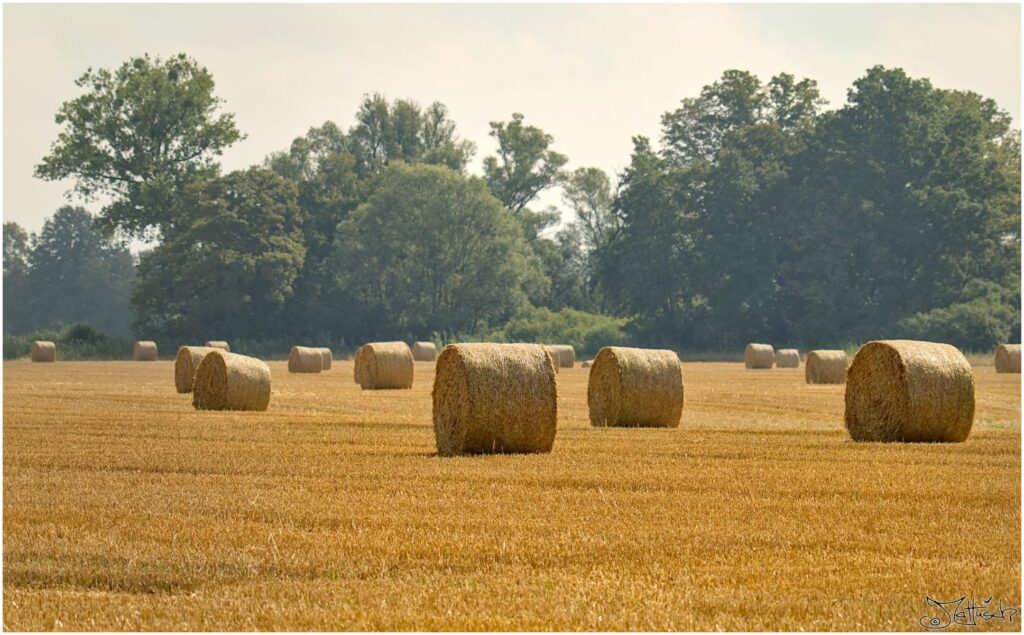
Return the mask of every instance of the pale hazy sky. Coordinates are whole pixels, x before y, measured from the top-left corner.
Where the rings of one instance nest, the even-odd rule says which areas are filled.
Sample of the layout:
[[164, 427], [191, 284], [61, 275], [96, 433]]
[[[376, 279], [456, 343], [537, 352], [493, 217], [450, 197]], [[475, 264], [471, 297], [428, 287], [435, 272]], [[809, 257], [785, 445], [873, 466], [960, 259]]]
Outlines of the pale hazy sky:
[[[659, 116], [730, 68], [750, 69], [764, 80], [781, 71], [816, 79], [831, 108], [841, 106], [851, 82], [875, 64], [903, 67], [910, 75], [928, 77], [939, 87], [972, 90], [994, 99], [1021, 124], [1020, 9], [1019, 5], [766, 5], [623, 5], [601, 4], [547, 5], [201, 5], [8, 5], [3, 6], [3, 216], [35, 231], [62, 203], [67, 184], [42, 182], [32, 177], [33, 166], [44, 156], [59, 130], [52, 118], [60, 103], [79, 94], [73, 82], [87, 67], [114, 67], [134, 55], [187, 53], [213, 72], [217, 93], [248, 137], [223, 156], [225, 170], [244, 168], [283, 148], [312, 126], [331, 120], [348, 128], [362, 94], [376, 91], [425, 103], [445, 102], [462, 135], [478, 144], [471, 170], [478, 173], [482, 158], [494, 150], [487, 122], [519, 112], [555, 137], [554, 148], [570, 156], [570, 167], [593, 165], [615, 173], [627, 164], [633, 135], [659, 136]], [[558, 203], [558, 196], [548, 195], [544, 203]]]

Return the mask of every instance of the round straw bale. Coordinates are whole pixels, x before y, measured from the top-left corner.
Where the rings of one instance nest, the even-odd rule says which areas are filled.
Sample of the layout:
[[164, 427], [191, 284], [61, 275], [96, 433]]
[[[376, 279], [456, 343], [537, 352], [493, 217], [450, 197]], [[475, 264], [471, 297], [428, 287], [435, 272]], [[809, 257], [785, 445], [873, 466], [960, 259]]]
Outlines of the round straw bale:
[[202, 410], [253, 410], [262, 411], [268, 408], [271, 390], [271, 376], [269, 368], [263, 361], [254, 358], [226, 352], [218, 349], [206, 355], [200, 363], [195, 376], [193, 395], [193, 407]]
[[679, 359], [674, 351], [620, 347], [604, 347], [593, 360], [589, 375], [587, 392], [590, 421], [593, 426], [674, 427], [679, 426], [684, 400], [684, 389]]
[[330, 370], [332, 366], [333, 358], [332, 352], [330, 348], [326, 347], [322, 347], [318, 349], [321, 355], [321, 364], [322, 370]]
[[848, 370], [845, 403], [845, 424], [854, 441], [960, 442], [967, 438], [971, 430], [975, 408], [975, 382], [970, 364], [958, 349], [947, 344], [907, 340], [872, 341], [860, 348]]
[[433, 391], [433, 422], [438, 453], [443, 456], [489, 453], [545, 453], [551, 451], [557, 429], [557, 390], [553, 361], [542, 346], [533, 344], [494, 344], [472, 343], [446, 346], [438, 357]]
[[547, 355], [551, 359], [554, 371], [557, 375], [560, 369], [560, 358], [558, 352], [553, 345], [541, 345]]
[[133, 346], [133, 360], [138, 361], [157, 361], [158, 357], [158, 351], [156, 343], [152, 341], [136, 341]]
[[549, 345], [548, 347], [556, 356], [555, 358], [558, 362], [560, 368], [570, 368], [574, 367], [575, 359], [575, 351], [571, 345]]
[[435, 361], [437, 357], [437, 349], [433, 342], [415, 342], [412, 348], [412, 354], [415, 361]]
[[994, 364], [997, 373], [1021, 373], [1021, 344], [1003, 344], [996, 348]]
[[778, 368], [798, 368], [800, 360], [798, 349], [781, 349], [775, 352], [775, 366]]
[[357, 383], [364, 389], [408, 389], [412, 387], [415, 368], [411, 350], [405, 342], [376, 342], [366, 344], [358, 349], [355, 362], [355, 375]]
[[181, 346], [178, 351], [175, 361], [175, 385], [178, 393], [192, 393], [196, 370], [204, 357], [209, 353], [215, 350], [220, 350], [212, 347], [190, 346]]
[[292, 346], [288, 359], [288, 371], [291, 373], [321, 373], [323, 366], [323, 360], [322, 349], [309, 347], [297, 346]]
[[745, 347], [744, 357], [745, 367], [748, 369], [769, 369], [773, 367], [775, 358], [773, 347], [765, 344], [750, 343]]
[[33, 341], [31, 345], [31, 362], [56, 362], [56, 348], [54, 342], [50, 341]]
[[229, 344], [225, 341], [208, 341], [205, 345], [206, 347], [217, 348], [226, 351], [230, 352], [230, 348]]
[[842, 384], [846, 382], [846, 375], [849, 362], [846, 352], [842, 350], [817, 350], [809, 352], [805, 360], [805, 379], [807, 384]]

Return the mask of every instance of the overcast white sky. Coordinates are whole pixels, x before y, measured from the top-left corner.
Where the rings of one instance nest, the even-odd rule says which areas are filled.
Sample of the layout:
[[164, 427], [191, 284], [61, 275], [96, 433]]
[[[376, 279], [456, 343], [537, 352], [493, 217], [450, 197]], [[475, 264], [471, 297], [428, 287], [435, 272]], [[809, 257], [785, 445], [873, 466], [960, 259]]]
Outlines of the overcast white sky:
[[[426, 103], [438, 100], [447, 105], [463, 136], [478, 144], [472, 171], [493, 148], [487, 122], [519, 113], [554, 136], [554, 148], [570, 156], [570, 167], [593, 165], [615, 173], [628, 162], [632, 135], [659, 136], [659, 116], [730, 68], [749, 69], [765, 80], [781, 70], [816, 79], [831, 108], [842, 104], [849, 85], [871, 65], [898, 66], [941, 87], [973, 90], [994, 99], [1020, 123], [1021, 21], [1019, 5], [664, 5], [197, 5], [7, 5], [3, 7], [3, 216], [35, 232], [61, 203], [68, 184], [42, 182], [32, 177], [33, 166], [44, 156], [59, 130], [52, 118], [60, 103], [79, 94], [73, 82], [87, 67], [114, 67], [136, 54], [190, 54], [213, 73], [217, 92], [248, 137], [228, 151], [222, 161], [227, 170], [247, 167], [328, 119], [348, 128], [362, 94], [377, 91]], [[557, 195], [548, 195], [545, 203], [558, 203]]]

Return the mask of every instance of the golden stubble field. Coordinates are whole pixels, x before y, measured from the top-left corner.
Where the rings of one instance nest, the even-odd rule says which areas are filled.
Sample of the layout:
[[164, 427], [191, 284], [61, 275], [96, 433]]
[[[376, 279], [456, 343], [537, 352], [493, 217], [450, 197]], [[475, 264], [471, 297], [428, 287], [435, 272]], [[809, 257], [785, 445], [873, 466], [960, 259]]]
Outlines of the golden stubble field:
[[[1020, 608], [1020, 375], [996, 375], [990, 366], [976, 368], [978, 405], [974, 431], [967, 443], [952, 445], [854, 444], [842, 428], [843, 386], [806, 386], [800, 370], [744, 371], [741, 364], [684, 364], [686, 401], [680, 429], [592, 429], [587, 421], [585, 368], [559, 373], [559, 432], [550, 455], [441, 458], [435, 455], [431, 421], [432, 364], [418, 363], [414, 390], [363, 392], [353, 383], [351, 361], [321, 375], [288, 375], [285, 362], [274, 362], [272, 403], [267, 413], [193, 412], [189, 396], [174, 393], [171, 362], [4, 363], [4, 626], [8, 629], [358, 629], [587, 629], [915, 630], [926, 613], [925, 594], [946, 601], [968, 594]], [[1020, 630], [1019, 616], [1011, 623], [993, 621], [978, 627]]]

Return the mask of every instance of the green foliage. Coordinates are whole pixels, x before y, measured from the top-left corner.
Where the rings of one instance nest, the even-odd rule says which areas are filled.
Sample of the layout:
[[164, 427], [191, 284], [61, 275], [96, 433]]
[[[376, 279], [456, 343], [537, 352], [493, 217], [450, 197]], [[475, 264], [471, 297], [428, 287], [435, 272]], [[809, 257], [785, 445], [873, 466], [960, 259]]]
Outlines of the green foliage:
[[578, 354], [594, 355], [602, 346], [623, 345], [631, 345], [631, 340], [625, 331], [627, 320], [570, 309], [556, 311], [528, 306], [519, 311], [500, 329], [487, 333], [483, 339], [496, 341], [559, 344], [571, 344]]
[[490, 190], [511, 212], [518, 214], [542, 191], [556, 184], [560, 176], [562, 167], [568, 162], [566, 156], [549, 149], [554, 138], [537, 127], [524, 124], [524, 115], [514, 112], [511, 122], [490, 122], [491, 134], [498, 142], [498, 156], [488, 156], [484, 162], [484, 175]]
[[433, 332], [470, 332], [503, 322], [525, 302], [530, 286], [543, 284], [536, 261], [529, 256], [520, 228], [478, 178], [467, 177], [442, 166], [392, 164], [386, 171], [378, 190], [338, 228], [336, 266], [338, 286], [352, 293], [355, 301], [346, 308], [347, 317], [360, 320], [358, 330], [368, 336], [421, 338]]
[[[1019, 340], [1020, 308], [986, 299], [978, 299], [916, 314], [901, 320], [898, 325], [902, 336], [908, 338], [949, 343], [967, 351], [990, 351], [1002, 343]], [[1019, 325], [1016, 333], [1010, 331], [1013, 324]]]
[[251, 168], [206, 182], [194, 184], [185, 190], [182, 216], [189, 220], [151, 252], [142, 255], [139, 267], [140, 281], [135, 291], [136, 333], [155, 333], [195, 341], [209, 339], [211, 333], [232, 333], [236, 337], [269, 337], [279, 315], [292, 292], [305, 255], [302, 230], [303, 214], [298, 205], [295, 185], [265, 168]]
[[36, 340], [53, 341], [57, 348], [57, 359], [61, 361], [127, 359], [131, 359], [133, 342], [131, 338], [110, 337], [87, 324], [74, 324], [62, 329], [43, 329], [24, 335], [3, 334], [4, 359], [17, 359], [26, 357], [30, 354], [32, 342]]
[[189, 183], [215, 175], [218, 166], [212, 160], [241, 137], [230, 114], [215, 115], [223, 101], [214, 96], [214, 82], [209, 72], [182, 53], [165, 60], [147, 55], [131, 59], [116, 70], [87, 70], [75, 83], [87, 92], [61, 106], [54, 120], [63, 128], [50, 152], [35, 169], [37, 177], [48, 180], [74, 179], [73, 192], [89, 200], [100, 197], [113, 199], [99, 215], [106, 229], [118, 229], [132, 235], [144, 236], [151, 228], [163, 232], [177, 223], [173, 212], [177, 194]]

